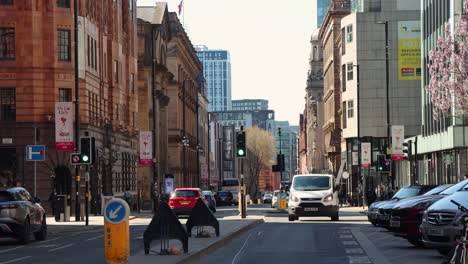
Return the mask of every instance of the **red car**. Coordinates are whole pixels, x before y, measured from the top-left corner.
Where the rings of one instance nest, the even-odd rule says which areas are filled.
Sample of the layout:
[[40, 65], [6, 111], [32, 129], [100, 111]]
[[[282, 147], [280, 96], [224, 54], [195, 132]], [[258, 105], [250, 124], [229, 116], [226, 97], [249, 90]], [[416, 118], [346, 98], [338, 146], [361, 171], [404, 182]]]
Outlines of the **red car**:
[[196, 204], [197, 200], [201, 198], [209, 208], [208, 202], [202, 193], [201, 189], [197, 188], [177, 188], [172, 194], [169, 200], [169, 206], [177, 216], [182, 215], [190, 215], [193, 208]]

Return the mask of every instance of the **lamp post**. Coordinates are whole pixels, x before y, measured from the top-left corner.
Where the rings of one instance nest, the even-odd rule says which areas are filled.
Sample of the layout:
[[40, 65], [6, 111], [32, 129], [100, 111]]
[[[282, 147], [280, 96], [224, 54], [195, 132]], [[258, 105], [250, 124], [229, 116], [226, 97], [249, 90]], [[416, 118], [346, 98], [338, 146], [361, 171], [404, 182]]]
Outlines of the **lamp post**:
[[[80, 126], [79, 105], [79, 76], [78, 69], [79, 65], [78, 60], [78, 16], [78, 4], [76, 0], [74, 2], [74, 49], [75, 71], [75, 130], [75, 152], [79, 152], [79, 134]], [[75, 192], [76, 190], [75, 197], [75, 221], [80, 221], [80, 214], [79, 191], [79, 185], [80, 179], [79, 174], [80, 166], [76, 164], [75, 169]]]
[[[387, 127], [387, 150], [390, 146], [390, 139], [391, 135], [390, 128], [391, 130], [390, 115], [390, 110], [389, 89], [389, 57], [388, 46], [389, 48], [388, 39], [388, 21], [377, 21], [376, 24], [381, 24], [385, 25], [385, 50], [386, 72], [386, 97]], [[394, 180], [392, 166], [390, 166], [390, 170], [389, 174], [392, 179], [392, 189], [394, 186]]]
[[[361, 148], [360, 127], [360, 68], [359, 64], [353, 64], [353, 67], [356, 67], [357, 73], [357, 107], [356, 105], [357, 113], [357, 128], [358, 148], [358, 177], [361, 177]], [[366, 201], [365, 192], [363, 190], [363, 204], [365, 207]], [[365, 191], [366, 185], [366, 180], [364, 176], [363, 178], [363, 188]], [[347, 113], [342, 113], [345, 114]]]
[[153, 173], [152, 177], [153, 195], [153, 212], [157, 211], [159, 207], [159, 197], [161, 194], [161, 186], [158, 175], [158, 169], [156, 156], [158, 152], [157, 151], [157, 123], [158, 125], [157, 116], [157, 86], [155, 78], [156, 72], [155, 42], [155, 29], [152, 29], [151, 33], [152, 33], [151, 45], [152, 67], [152, 73], [151, 77], [152, 87], [152, 133], [153, 141], [152, 139], [153, 156], [154, 154], [153, 161]]

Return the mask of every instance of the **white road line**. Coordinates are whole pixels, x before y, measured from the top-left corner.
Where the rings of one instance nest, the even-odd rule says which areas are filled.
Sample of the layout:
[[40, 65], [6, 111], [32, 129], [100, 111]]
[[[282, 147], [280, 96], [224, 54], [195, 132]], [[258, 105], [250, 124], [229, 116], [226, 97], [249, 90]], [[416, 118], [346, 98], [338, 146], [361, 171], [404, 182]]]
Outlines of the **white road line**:
[[234, 264], [237, 258], [242, 251], [246, 245], [248, 241], [252, 234], [250, 233], [243, 245], [239, 251], [235, 256], [231, 264]]
[[21, 258], [10, 260], [11, 261], [1, 262], [0, 264], [4, 264], [16, 262], [18, 261], [27, 259], [33, 257], [31, 256], [26, 256]]
[[50, 252], [51, 252], [62, 249], [69, 247], [75, 244], [69, 244], [58, 248], [47, 250]]
[[97, 239], [102, 237], [105, 235], [101, 235], [99, 236], [87, 239], [84, 241], [89, 241]]
[[59, 239], [62, 237], [56, 237], [56, 238], [44, 240], [44, 241], [37, 242], [37, 244], [38, 244], [54, 241]]
[[23, 246], [17, 246], [19, 247], [11, 248], [6, 250], [0, 251], [0, 253], [2, 253], [10, 251], [21, 248], [25, 247]]

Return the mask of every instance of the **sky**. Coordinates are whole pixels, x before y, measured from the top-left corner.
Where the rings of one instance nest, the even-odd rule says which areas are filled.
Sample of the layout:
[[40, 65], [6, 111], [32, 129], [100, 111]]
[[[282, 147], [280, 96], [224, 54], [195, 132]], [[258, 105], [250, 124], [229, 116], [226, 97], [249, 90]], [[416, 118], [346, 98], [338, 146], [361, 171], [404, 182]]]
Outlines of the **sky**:
[[[312, 31], [312, 6], [315, 1], [307, 0], [282, 1], [278, 0], [183, 0], [183, 12], [180, 17], [193, 44], [206, 46], [210, 49], [221, 49], [230, 51], [232, 72], [232, 99], [269, 99], [269, 106], [275, 113], [276, 120], [287, 120], [296, 125], [299, 123], [299, 114], [303, 112], [305, 103], [305, 91], [310, 49], [310, 38]], [[177, 12], [180, 0], [168, 0], [169, 10]], [[137, 5], [142, 6], [154, 5], [155, 0], [137, 0]]]

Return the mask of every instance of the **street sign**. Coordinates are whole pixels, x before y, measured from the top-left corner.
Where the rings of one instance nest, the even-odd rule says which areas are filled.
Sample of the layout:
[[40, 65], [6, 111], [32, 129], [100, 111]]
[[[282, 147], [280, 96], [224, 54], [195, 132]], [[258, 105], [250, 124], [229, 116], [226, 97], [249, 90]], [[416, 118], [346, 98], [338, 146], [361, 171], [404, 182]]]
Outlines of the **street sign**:
[[45, 159], [45, 146], [43, 145], [27, 145], [26, 148], [26, 160], [29, 161], [44, 161]]
[[80, 162], [80, 153], [72, 153], [70, 156], [70, 161], [72, 165], [78, 165], [82, 164]]
[[125, 200], [118, 198], [114, 198], [107, 202], [104, 208], [104, 221], [105, 256], [107, 263], [127, 263], [130, 252], [130, 247], [129, 216], [130, 208]]

